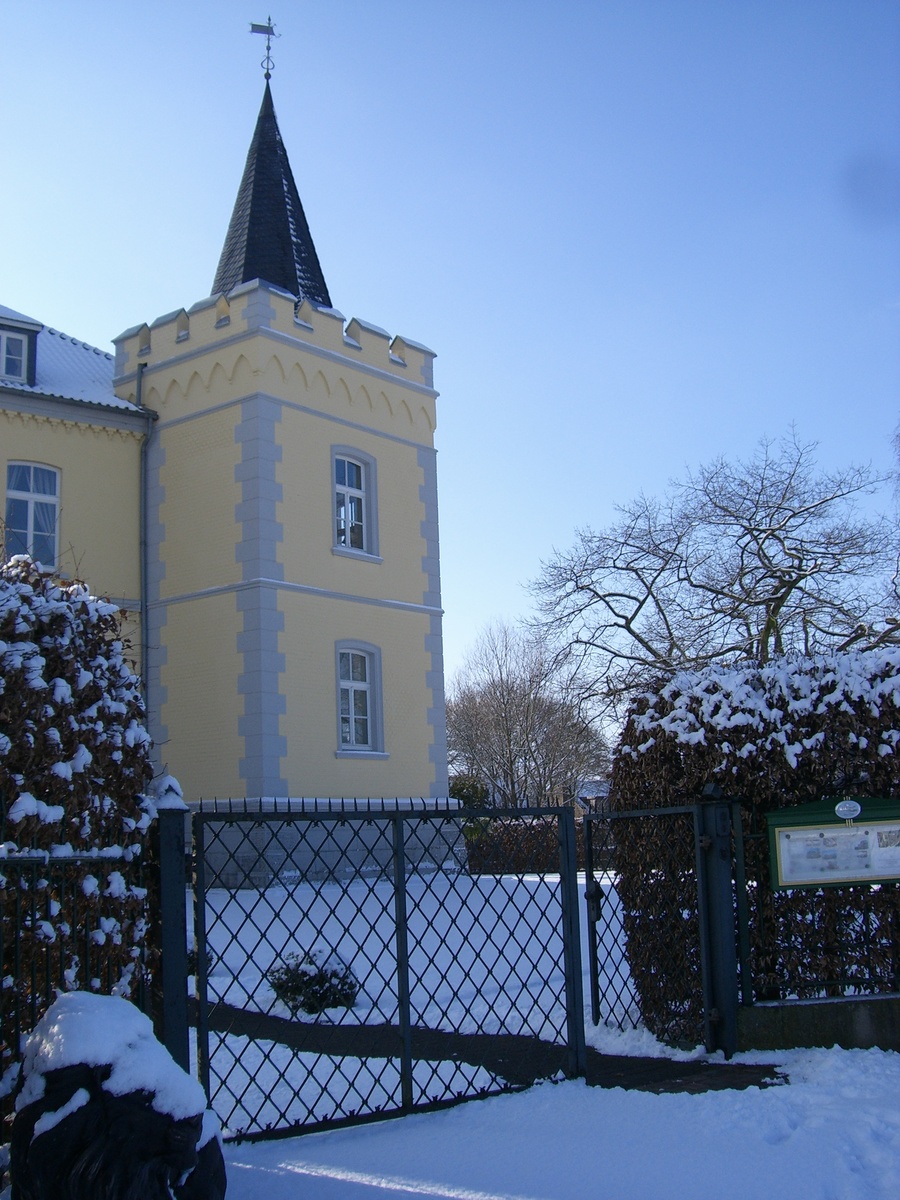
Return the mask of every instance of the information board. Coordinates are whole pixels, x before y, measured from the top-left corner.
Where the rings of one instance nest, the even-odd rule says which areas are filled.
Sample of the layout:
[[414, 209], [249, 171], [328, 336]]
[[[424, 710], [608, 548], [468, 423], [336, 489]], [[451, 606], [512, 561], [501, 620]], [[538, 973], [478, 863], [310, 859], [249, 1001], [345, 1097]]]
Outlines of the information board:
[[775, 887], [782, 887], [898, 881], [900, 877], [900, 819], [842, 824], [782, 826], [775, 830]]

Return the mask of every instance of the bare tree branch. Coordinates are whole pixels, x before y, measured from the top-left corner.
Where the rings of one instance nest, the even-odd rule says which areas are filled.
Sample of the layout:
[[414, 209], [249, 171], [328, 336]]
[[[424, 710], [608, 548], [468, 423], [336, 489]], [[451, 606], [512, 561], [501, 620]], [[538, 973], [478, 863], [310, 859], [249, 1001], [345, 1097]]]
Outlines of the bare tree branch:
[[450, 689], [447, 705], [448, 738], [451, 772], [475, 781], [486, 790], [492, 801], [505, 807], [571, 799], [585, 781], [605, 772], [609, 754], [587, 699], [587, 690], [557, 659], [543, 640], [503, 625], [493, 625], [484, 632]]
[[619, 519], [606, 531], [579, 530], [574, 548], [547, 561], [533, 589], [539, 601], [543, 634], [582, 659], [582, 679], [591, 678], [594, 695], [615, 709], [651, 679], [681, 666], [740, 659], [765, 662], [774, 655], [795, 651], [809, 653], [851, 645], [862, 647], [900, 642], [896, 527], [883, 518], [860, 515], [857, 502], [886, 482], [864, 466], [823, 473], [816, 469], [814, 444], [800, 443], [794, 434], [776, 443], [764, 439], [748, 461], [718, 459], [672, 484], [662, 500], [641, 496], [619, 509]]

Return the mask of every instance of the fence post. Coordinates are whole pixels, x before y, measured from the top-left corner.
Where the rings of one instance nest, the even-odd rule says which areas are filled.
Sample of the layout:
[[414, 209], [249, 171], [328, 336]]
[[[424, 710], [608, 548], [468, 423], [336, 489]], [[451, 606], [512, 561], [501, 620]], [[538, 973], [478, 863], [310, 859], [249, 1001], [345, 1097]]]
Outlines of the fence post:
[[568, 1054], [568, 1067], [567, 1074], [570, 1078], [581, 1077], [586, 1074], [587, 1057], [584, 1022], [577, 867], [576, 833], [573, 808], [564, 808], [558, 814], [558, 825], [561, 874], [560, 882], [565, 980]]
[[395, 939], [397, 967], [398, 1014], [400, 1035], [401, 1102], [403, 1110], [410, 1110], [413, 1106], [413, 1077], [409, 964], [407, 913], [406, 860], [404, 845], [404, 820], [402, 814], [393, 815], [393, 862], [395, 918]]
[[594, 877], [593, 853], [593, 836], [594, 826], [593, 815], [589, 812], [583, 815], [582, 824], [585, 864], [585, 888], [584, 897], [586, 902], [585, 915], [587, 926], [587, 947], [589, 959], [589, 973], [592, 1025], [597, 1026], [600, 1022], [600, 1003], [597, 926], [603, 895], [601, 886]]
[[704, 857], [703, 881], [710, 961], [709, 968], [712, 1009], [709, 1018], [716, 1049], [721, 1049], [729, 1059], [737, 1047], [738, 978], [732, 857], [732, 804], [717, 788], [711, 787], [704, 790], [703, 802], [700, 806], [701, 830], [700, 844]]
[[181, 804], [158, 808], [161, 932], [162, 1011], [162, 1041], [176, 1062], [186, 1071], [190, 1071], [187, 993], [186, 881], [185, 862], [185, 821], [187, 806]]

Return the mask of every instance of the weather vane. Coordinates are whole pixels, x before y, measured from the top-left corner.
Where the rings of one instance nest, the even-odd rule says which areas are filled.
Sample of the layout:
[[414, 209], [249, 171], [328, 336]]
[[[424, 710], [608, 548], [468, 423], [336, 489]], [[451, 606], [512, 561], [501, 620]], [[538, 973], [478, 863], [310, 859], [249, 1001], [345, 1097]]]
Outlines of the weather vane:
[[251, 23], [250, 32], [254, 34], [260, 34], [266, 36], [266, 54], [260, 65], [264, 68], [264, 77], [266, 81], [270, 80], [272, 71], [274, 67], [274, 62], [271, 56], [271, 42], [272, 38], [281, 37], [275, 33], [275, 28], [271, 21], [271, 16], [268, 16], [266, 24]]

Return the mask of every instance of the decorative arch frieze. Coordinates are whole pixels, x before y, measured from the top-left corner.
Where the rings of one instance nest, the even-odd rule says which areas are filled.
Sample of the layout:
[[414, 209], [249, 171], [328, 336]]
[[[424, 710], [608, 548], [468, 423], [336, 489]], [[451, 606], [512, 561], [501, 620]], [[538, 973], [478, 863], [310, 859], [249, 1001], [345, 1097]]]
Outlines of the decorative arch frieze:
[[230, 381], [225, 369], [221, 363], [217, 361], [210, 372], [205, 386], [208, 392], [213, 393], [226, 390]]
[[311, 389], [314, 402], [317, 398], [324, 399], [328, 399], [331, 395], [331, 389], [323, 372], [319, 369], [313, 378]]
[[241, 393], [248, 393], [255, 390], [255, 386], [251, 364], [242, 352], [237, 358], [230, 376], [230, 382], [234, 388], [239, 389]]
[[371, 411], [375, 408], [370, 394], [368, 390], [364, 385], [360, 385], [357, 389], [355, 403], [360, 407], [365, 406]]
[[264, 377], [272, 377], [281, 384], [285, 384], [287, 377], [283, 363], [277, 353], [272, 353], [269, 358], [265, 366], [263, 373]]
[[309, 381], [307, 376], [299, 362], [293, 362], [287, 382], [290, 389], [293, 390], [302, 388], [303, 391], [309, 391]]
[[352, 406], [353, 402], [350, 391], [345, 380], [339, 377], [335, 386], [334, 391], [335, 399], [341, 401], [348, 406]]
[[179, 383], [175, 380], [171, 380], [166, 388], [164, 396], [162, 400], [162, 406], [165, 410], [172, 402], [176, 403], [183, 398], [183, 392]]
[[205, 393], [209, 390], [209, 381], [205, 382], [198, 371], [194, 370], [189, 377], [186, 390], [182, 392], [183, 397], [189, 399]]

